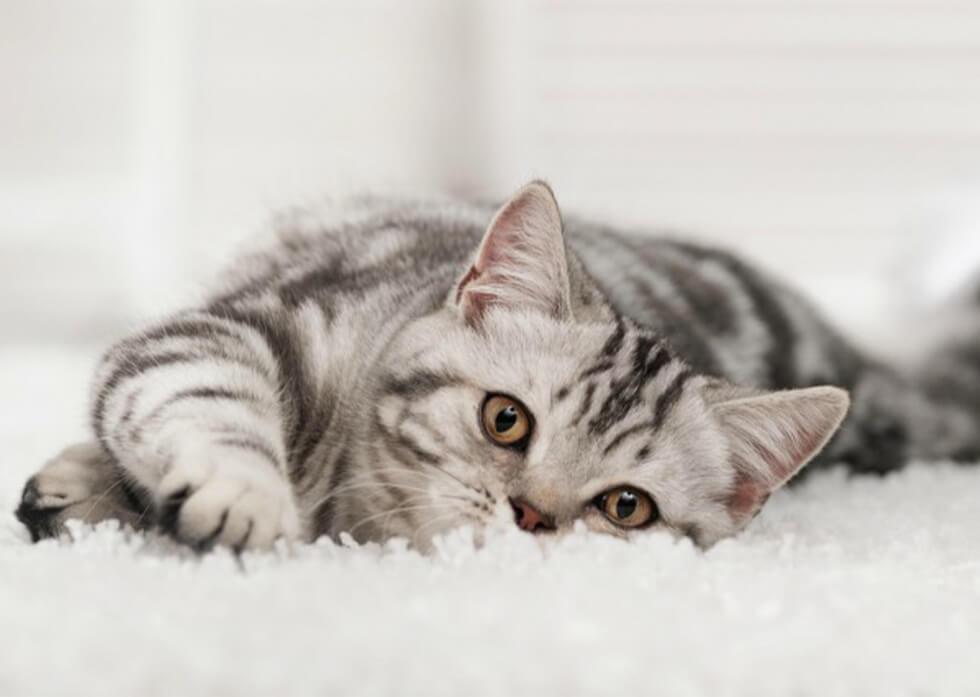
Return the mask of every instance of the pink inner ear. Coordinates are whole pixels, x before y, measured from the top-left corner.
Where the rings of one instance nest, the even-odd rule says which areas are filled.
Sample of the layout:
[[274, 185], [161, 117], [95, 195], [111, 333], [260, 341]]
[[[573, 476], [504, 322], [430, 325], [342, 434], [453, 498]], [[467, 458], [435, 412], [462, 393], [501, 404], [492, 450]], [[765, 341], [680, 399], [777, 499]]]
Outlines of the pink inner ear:
[[475, 265], [470, 267], [467, 273], [458, 284], [455, 297], [455, 301], [458, 305], [462, 297], [462, 293], [464, 289], [468, 284], [479, 276], [479, 272]]
[[512, 255], [507, 253], [521, 246], [523, 239], [527, 232], [522, 229], [523, 221], [519, 212], [519, 206], [517, 202], [511, 202], [501, 211], [496, 216], [491, 233], [482, 245], [477, 263], [481, 272], [498, 264], [505, 265], [510, 261]]
[[513, 251], [523, 250], [522, 233], [518, 202], [512, 201], [499, 212], [493, 222], [493, 226], [480, 248], [477, 259], [457, 286], [455, 301], [458, 305], [463, 299], [463, 293], [468, 292], [469, 296], [467, 306], [469, 319], [478, 320], [493, 301], [493, 295], [479, 291], [481, 283], [491, 283], [495, 281], [493, 270], [496, 266], [505, 266], [513, 261]]
[[527, 186], [498, 211], [485, 234], [472, 265], [457, 285], [455, 300], [468, 323], [478, 322], [489, 307], [495, 304], [512, 308], [531, 308], [558, 315], [568, 309], [568, 279], [560, 216], [552, 194], [545, 184], [537, 182]]
[[786, 483], [822, 446], [833, 435], [846, 413], [849, 402], [845, 391], [831, 387], [815, 387], [760, 395], [721, 403], [718, 408], [731, 448], [730, 458], [735, 471], [735, 480], [726, 502], [733, 516], [741, 518], [754, 514], [764, 503], [768, 495]]
[[469, 270], [457, 287], [455, 298], [457, 304], [462, 304], [464, 291], [468, 294], [465, 305], [465, 311], [468, 321], [472, 322], [479, 321], [488, 307], [493, 301], [493, 296], [478, 290], [480, 277], [485, 275], [474, 265]]
[[524, 265], [537, 257], [531, 243], [531, 238], [537, 233], [524, 227], [533, 225], [527, 218], [528, 212], [524, 211], [519, 202], [512, 202], [498, 214], [493, 225], [493, 229], [481, 246], [478, 257], [461, 286], [485, 276], [485, 281], [492, 283], [500, 281], [499, 272], [517, 269], [522, 265], [521, 258], [525, 258]]
[[727, 502], [728, 508], [735, 516], [742, 518], [754, 514], [762, 505], [771, 493], [768, 486], [756, 479], [739, 472], [736, 476], [735, 488]]
[[768, 479], [778, 485], [790, 477], [798, 468], [803, 459], [812, 448], [813, 438], [805, 433], [799, 433], [798, 438], [788, 439], [785, 445], [787, 452], [775, 452], [761, 443], [753, 443], [754, 449], [764, 464], [766, 469], [769, 474]]
[[807, 458], [820, 443], [820, 435], [814, 430], [804, 426], [791, 438], [785, 439], [786, 452], [775, 451], [754, 437], [749, 442], [753, 454], [763, 465], [762, 472], [748, 464], [738, 470], [734, 489], [728, 501], [731, 512], [740, 517], [751, 515], [758, 511], [772, 492], [795, 474]]

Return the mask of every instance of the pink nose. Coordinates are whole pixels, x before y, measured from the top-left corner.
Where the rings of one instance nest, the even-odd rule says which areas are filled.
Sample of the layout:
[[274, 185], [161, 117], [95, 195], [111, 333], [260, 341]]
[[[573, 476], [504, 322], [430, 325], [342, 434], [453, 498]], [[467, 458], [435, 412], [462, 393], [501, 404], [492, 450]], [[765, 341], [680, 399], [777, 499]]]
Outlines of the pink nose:
[[553, 523], [548, 517], [537, 510], [527, 502], [517, 499], [510, 499], [511, 505], [514, 511], [516, 524], [523, 530], [533, 533], [556, 529]]

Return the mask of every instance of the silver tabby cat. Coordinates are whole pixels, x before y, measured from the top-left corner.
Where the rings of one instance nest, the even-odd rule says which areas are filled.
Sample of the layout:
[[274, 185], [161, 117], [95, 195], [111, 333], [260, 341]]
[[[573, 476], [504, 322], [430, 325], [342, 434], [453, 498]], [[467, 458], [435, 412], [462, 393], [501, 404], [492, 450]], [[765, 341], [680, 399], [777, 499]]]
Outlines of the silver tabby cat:
[[814, 458], [846, 462], [855, 471], [890, 471], [912, 457], [977, 459], [980, 440], [980, 332], [968, 335], [918, 375], [902, 375], [866, 357], [839, 337], [800, 297], [728, 254], [696, 246], [611, 230], [562, 216], [549, 186], [533, 181], [498, 210], [476, 205], [356, 199], [319, 214], [297, 213], [284, 220], [274, 247], [239, 261], [209, 301], [125, 339], [109, 351], [97, 371], [92, 409], [95, 442], [66, 449], [27, 483], [18, 514], [36, 539], [57, 534], [67, 518], [118, 518], [137, 527], [155, 525], [200, 550], [218, 544], [240, 549], [269, 547], [276, 539], [306, 540], [347, 531], [360, 542], [402, 536], [424, 550], [435, 535], [461, 525], [515, 524], [532, 533], [562, 532], [580, 520], [591, 529], [623, 537], [663, 529], [705, 547], [744, 528], [771, 494]]

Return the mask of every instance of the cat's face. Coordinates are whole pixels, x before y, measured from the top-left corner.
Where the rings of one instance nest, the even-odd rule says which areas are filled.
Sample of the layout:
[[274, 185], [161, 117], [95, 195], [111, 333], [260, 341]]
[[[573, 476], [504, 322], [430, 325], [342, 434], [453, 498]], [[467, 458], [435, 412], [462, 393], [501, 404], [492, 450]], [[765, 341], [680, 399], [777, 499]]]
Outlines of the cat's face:
[[532, 533], [562, 532], [580, 521], [593, 530], [626, 537], [658, 528], [689, 537], [704, 547], [745, 527], [771, 492], [791, 477], [828, 440], [848, 408], [846, 394], [831, 387], [761, 395], [694, 374], [658, 337], [622, 318], [579, 320], [574, 310], [557, 208], [546, 186], [532, 183], [496, 216], [473, 263], [443, 311], [408, 325], [391, 348], [373, 411], [365, 474], [371, 485], [350, 491], [362, 516], [350, 526], [356, 539], [403, 536], [424, 548], [433, 535], [461, 525], [516, 524]]

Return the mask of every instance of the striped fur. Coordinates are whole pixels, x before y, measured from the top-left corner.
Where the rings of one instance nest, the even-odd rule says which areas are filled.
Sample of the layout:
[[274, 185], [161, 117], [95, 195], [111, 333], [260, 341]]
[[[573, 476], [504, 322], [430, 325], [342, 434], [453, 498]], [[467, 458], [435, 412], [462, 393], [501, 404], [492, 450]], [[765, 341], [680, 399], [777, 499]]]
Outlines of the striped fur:
[[[947, 367], [905, 377], [865, 356], [834, 332], [802, 298], [733, 256], [701, 246], [612, 230], [560, 215], [548, 187], [532, 182], [497, 213], [483, 205], [362, 198], [282, 217], [276, 244], [239, 260], [207, 302], [126, 338], [109, 351], [96, 373], [91, 422], [100, 448], [64, 453], [59, 465], [109, 462], [144, 514], [189, 544], [263, 548], [279, 537], [306, 540], [347, 531], [360, 541], [405, 536], [423, 549], [434, 534], [466, 522], [478, 528], [512, 519], [511, 499], [530, 501], [563, 531], [579, 520], [596, 530], [625, 535], [590, 503], [610, 487], [629, 484], [652, 495], [660, 511], [656, 526], [708, 545], [743, 528], [769, 495], [815, 456], [819, 462], [844, 461], [857, 471], [889, 471], [913, 457], [977, 457], [980, 427], [980, 331], [949, 351]], [[534, 434], [523, 453], [495, 446], [480, 429], [479, 408], [488, 392], [517, 396], [533, 415]], [[65, 501], [47, 469], [31, 480], [33, 500]], [[61, 506], [50, 505], [44, 531], [53, 530]], [[849, 405], [844, 389], [851, 394], [851, 414], [828, 446]], [[22, 505], [24, 520], [43, 513]]]

